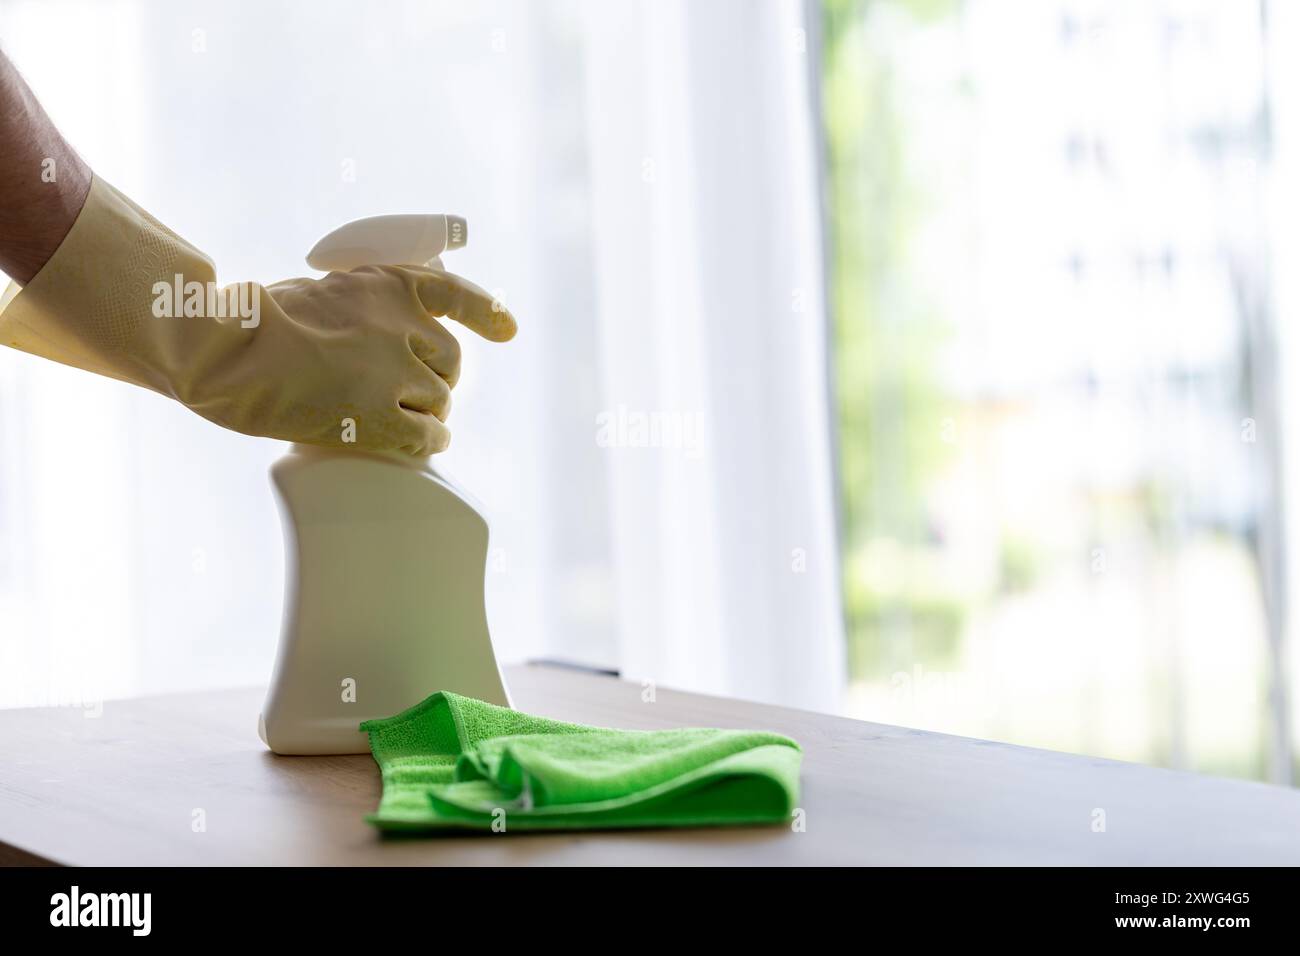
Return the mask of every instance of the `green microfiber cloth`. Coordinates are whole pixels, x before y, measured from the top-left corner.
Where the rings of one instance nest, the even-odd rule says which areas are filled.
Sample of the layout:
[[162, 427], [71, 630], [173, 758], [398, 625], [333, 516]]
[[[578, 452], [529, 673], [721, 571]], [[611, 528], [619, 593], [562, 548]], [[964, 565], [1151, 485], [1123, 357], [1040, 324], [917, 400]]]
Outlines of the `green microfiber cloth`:
[[381, 772], [383, 791], [378, 811], [366, 819], [384, 831], [455, 828], [522, 830], [693, 826], [788, 822], [798, 801], [801, 752], [794, 740], [768, 732], [691, 728], [656, 731], [613, 730], [549, 720], [442, 691], [395, 716], [361, 723]]

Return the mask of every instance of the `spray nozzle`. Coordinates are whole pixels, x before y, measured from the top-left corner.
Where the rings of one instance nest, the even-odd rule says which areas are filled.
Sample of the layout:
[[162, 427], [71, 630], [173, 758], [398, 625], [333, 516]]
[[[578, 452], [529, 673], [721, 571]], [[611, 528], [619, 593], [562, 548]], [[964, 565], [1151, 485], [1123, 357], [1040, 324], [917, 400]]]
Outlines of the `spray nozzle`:
[[423, 265], [434, 263], [443, 252], [464, 247], [467, 241], [467, 223], [463, 217], [445, 214], [409, 214], [367, 217], [348, 223], [330, 232], [316, 244], [307, 256], [307, 265], [323, 271], [346, 270], [366, 265]]

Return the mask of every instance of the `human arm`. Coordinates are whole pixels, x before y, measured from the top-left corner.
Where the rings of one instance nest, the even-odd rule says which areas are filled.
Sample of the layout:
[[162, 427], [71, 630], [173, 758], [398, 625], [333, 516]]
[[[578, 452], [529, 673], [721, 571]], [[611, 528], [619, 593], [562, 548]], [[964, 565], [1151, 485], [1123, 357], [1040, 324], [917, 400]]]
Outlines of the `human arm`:
[[55, 252], [82, 209], [92, 179], [89, 168], [63, 138], [12, 63], [0, 51], [0, 141], [6, 145], [0, 152], [0, 269], [21, 284], [28, 283]]
[[11, 287], [0, 300], [0, 342], [35, 355], [161, 392], [217, 424], [247, 434], [325, 445], [344, 445], [425, 455], [443, 450], [451, 438], [445, 424], [460, 366], [459, 344], [436, 317], [446, 316], [497, 342], [513, 337], [516, 322], [487, 292], [458, 276], [417, 266], [368, 267], [315, 279], [292, 279], [265, 287], [253, 281], [218, 287], [214, 262], [84, 165], [53, 127], [24, 83], [6, 60], [7, 105], [26, 141], [2, 169], [20, 191], [24, 168], [51, 151], [60, 191], [24, 200], [4, 226], [18, 237], [6, 242], [6, 269], [23, 288]]

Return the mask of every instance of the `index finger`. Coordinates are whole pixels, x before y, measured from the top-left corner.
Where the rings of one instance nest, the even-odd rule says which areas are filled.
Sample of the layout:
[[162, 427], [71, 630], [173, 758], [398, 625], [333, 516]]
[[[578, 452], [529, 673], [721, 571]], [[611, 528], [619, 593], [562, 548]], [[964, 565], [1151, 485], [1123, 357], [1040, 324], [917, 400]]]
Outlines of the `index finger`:
[[517, 330], [516, 319], [486, 291], [466, 279], [449, 272], [431, 270], [417, 277], [415, 287], [422, 304], [433, 316], [448, 317], [464, 325], [489, 341], [504, 342], [513, 338]]

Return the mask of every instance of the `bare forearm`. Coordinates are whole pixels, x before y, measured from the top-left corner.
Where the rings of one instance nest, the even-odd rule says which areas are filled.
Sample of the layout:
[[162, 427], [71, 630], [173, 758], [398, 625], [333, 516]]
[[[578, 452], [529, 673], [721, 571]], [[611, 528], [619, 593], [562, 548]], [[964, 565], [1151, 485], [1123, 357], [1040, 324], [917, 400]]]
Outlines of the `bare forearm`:
[[91, 179], [91, 172], [58, 132], [29, 88], [4, 54], [0, 51], [0, 140], [5, 146], [0, 152], [0, 269], [23, 285], [31, 280], [58, 248], [83, 206]]

